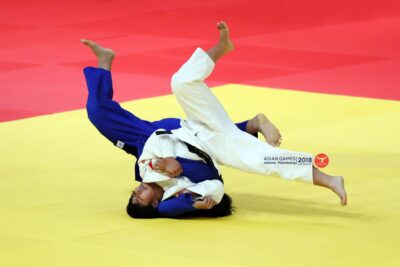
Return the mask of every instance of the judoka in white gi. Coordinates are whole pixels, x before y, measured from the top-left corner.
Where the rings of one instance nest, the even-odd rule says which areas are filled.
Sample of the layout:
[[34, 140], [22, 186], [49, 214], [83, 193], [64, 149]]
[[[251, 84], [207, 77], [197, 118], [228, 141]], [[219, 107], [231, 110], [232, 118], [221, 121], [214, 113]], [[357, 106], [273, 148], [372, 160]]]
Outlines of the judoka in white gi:
[[[220, 202], [224, 194], [223, 183], [219, 180], [207, 180], [195, 184], [188, 179], [180, 176], [181, 168], [178, 162], [174, 160], [177, 156], [197, 160], [203, 160], [217, 169], [220, 175], [220, 165], [224, 165], [245, 171], [266, 175], [276, 175], [288, 180], [298, 180], [329, 188], [339, 196], [342, 205], [347, 205], [347, 197], [342, 176], [331, 176], [324, 173], [313, 166], [313, 156], [308, 153], [291, 151], [277, 148], [281, 140], [279, 132], [276, 128], [274, 139], [268, 144], [238, 129], [204, 81], [211, 73], [217, 61], [225, 54], [233, 50], [233, 44], [230, 38], [229, 30], [225, 22], [221, 22], [217, 24], [220, 34], [220, 39], [217, 45], [206, 52], [198, 47], [188, 61], [173, 76], [171, 82], [172, 91], [188, 118], [181, 121], [181, 127], [172, 131], [158, 130], [149, 137], [138, 160], [140, 171], [143, 182], [135, 191], [131, 199], [132, 203], [138, 207], [149, 207], [156, 208], [161, 201], [183, 193], [190, 193], [193, 197], [193, 207], [197, 209], [211, 209]], [[99, 67], [108, 68], [107, 59], [102, 64], [99, 56]]]

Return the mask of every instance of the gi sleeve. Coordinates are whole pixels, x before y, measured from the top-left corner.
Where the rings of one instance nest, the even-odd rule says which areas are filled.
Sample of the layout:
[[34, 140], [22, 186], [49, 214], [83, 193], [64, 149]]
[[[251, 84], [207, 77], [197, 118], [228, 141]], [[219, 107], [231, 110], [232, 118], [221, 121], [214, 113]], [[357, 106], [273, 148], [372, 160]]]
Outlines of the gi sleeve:
[[183, 214], [194, 211], [197, 209], [193, 207], [193, 199], [191, 194], [185, 193], [187, 194], [182, 194], [175, 198], [168, 199], [160, 202], [157, 207], [158, 212], [163, 216], [168, 217], [177, 217]]
[[216, 203], [220, 203], [223, 197], [224, 193], [224, 187], [223, 183], [219, 180], [208, 180], [192, 185], [186, 189], [201, 196], [197, 199], [201, 199], [207, 196], [210, 196]]

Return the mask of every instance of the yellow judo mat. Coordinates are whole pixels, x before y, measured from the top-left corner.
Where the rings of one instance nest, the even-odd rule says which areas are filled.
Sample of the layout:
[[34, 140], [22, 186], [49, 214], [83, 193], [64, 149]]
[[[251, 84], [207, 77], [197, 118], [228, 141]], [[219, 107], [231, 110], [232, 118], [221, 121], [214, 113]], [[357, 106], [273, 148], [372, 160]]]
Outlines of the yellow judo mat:
[[[125, 209], [131, 190], [135, 185], [133, 174], [134, 158], [118, 149], [97, 132], [87, 119], [85, 110], [81, 110], [9, 122], [0, 124], [0, 175], [0, 266], [35, 266], [39, 267], [72, 266], [175, 266], [353, 266], [398, 267], [400, 262], [400, 102], [271, 89], [239, 85], [226, 85], [213, 89], [234, 121], [243, 121], [262, 111], [277, 125], [283, 136], [282, 148], [328, 154], [331, 163], [323, 170], [329, 173], [344, 176], [349, 198], [348, 207], [341, 207], [335, 194], [324, 188], [246, 173], [223, 167], [226, 190], [232, 197], [237, 210], [233, 216], [216, 219], [187, 219], [183, 220], [165, 219], [136, 220], [126, 216]], [[141, 117], [150, 120], [184, 115], [172, 95], [123, 103], [124, 107]]]

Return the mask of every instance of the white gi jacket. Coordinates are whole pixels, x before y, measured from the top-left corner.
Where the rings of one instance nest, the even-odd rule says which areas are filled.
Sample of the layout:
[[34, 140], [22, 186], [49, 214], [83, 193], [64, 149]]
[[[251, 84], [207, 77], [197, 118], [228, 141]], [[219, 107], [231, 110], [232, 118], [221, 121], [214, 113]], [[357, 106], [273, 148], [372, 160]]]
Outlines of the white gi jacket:
[[144, 182], [148, 183], [155, 182], [163, 188], [164, 192], [162, 200], [167, 199], [183, 189], [186, 189], [201, 196], [201, 197], [210, 196], [218, 203], [220, 202], [224, 194], [224, 187], [222, 182], [218, 180], [206, 180], [199, 183], [193, 183], [188, 178], [183, 176], [175, 178], [171, 178], [164, 174], [154, 170], [151, 168], [150, 163], [155, 158], [178, 157], [195, 160], [203, 160], [197, 155], [190, 152], [185, 144], [180, 141], [177, 137], [172, 134], [167, 134], [157, 135], [155, 131], [148, 139], [143, 149], [143, 151], [138, 161], [140, 174]]

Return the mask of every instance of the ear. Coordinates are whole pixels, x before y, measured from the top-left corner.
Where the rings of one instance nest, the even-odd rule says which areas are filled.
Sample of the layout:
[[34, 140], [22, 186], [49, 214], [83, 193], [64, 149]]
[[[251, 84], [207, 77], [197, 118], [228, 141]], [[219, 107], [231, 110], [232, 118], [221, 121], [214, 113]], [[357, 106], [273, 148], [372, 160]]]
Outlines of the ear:
[[158, 200], [154, 200], [152, 203], [152, 207], [155, 208], [158, 206], [159, 201]]

